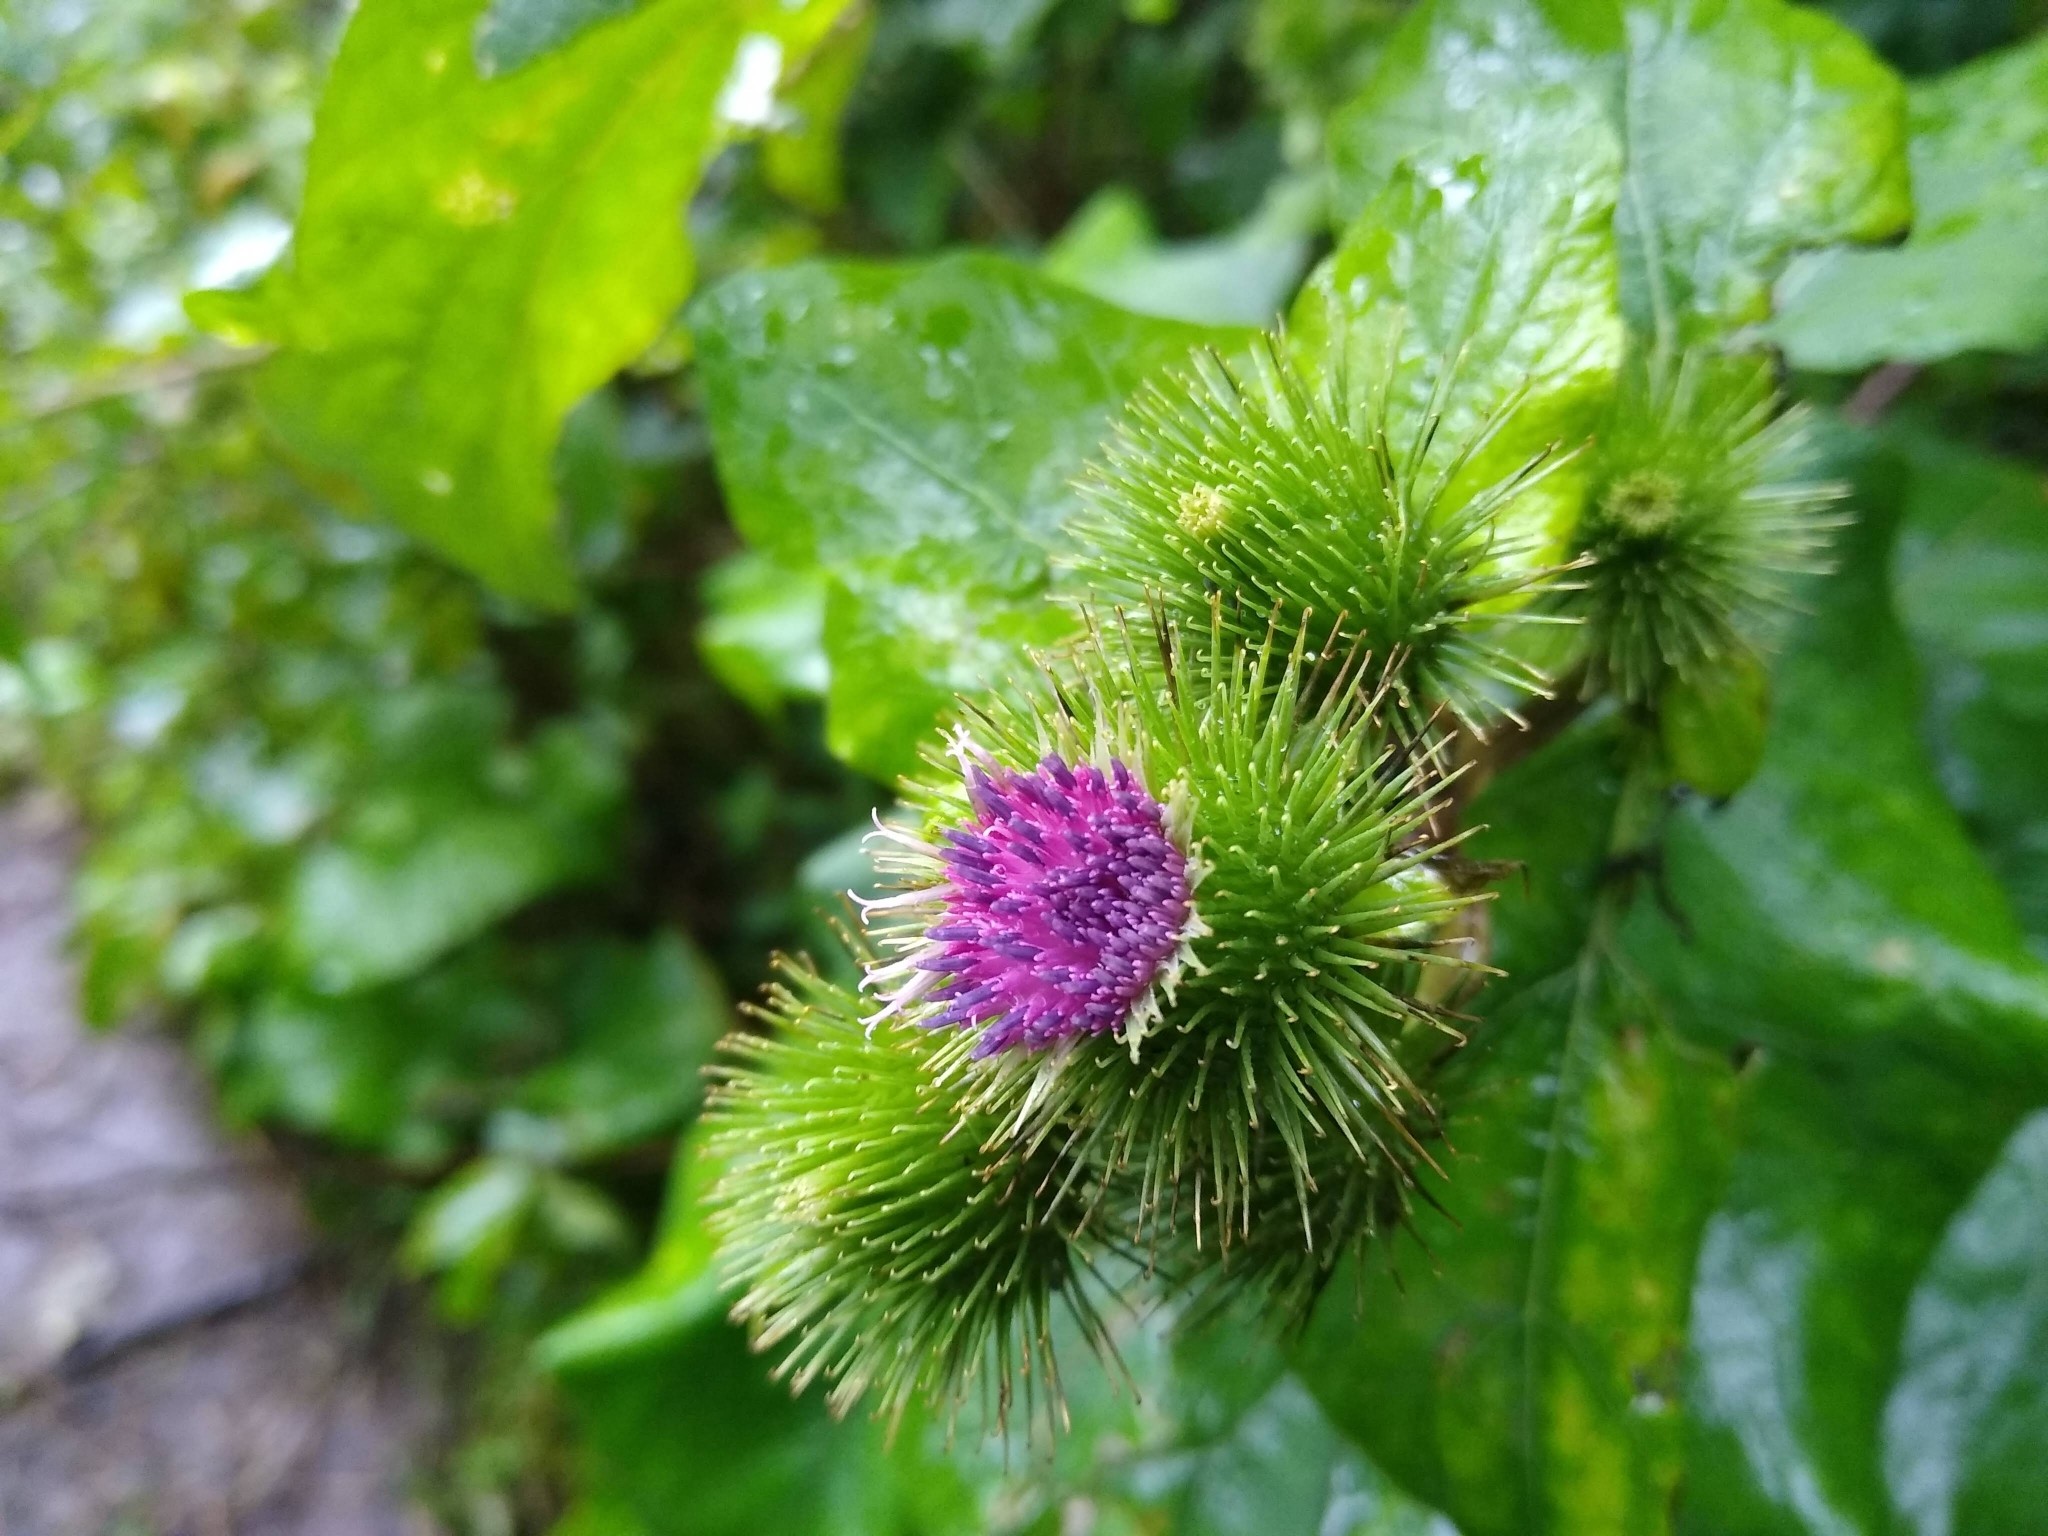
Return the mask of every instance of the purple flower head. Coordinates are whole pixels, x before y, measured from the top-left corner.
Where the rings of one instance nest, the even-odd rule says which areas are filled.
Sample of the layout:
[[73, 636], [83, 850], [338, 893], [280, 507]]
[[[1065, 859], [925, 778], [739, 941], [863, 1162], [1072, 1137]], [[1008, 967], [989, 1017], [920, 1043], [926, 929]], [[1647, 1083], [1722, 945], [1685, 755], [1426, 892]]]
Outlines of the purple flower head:
[[1158, 1012], [1155, 982], [1169, 992], [1185, 942], [1199, 929], [1192, 910], [1190, 861], [1170, 831], [1168, 809], [1146, 791], [1122, 761], [1071, 767], [1057, 754], [1047, 755], [1033, 771], [1015, 772], [962, 752], [972, 819], [942, 833], [942, 846], [915, 844], [943, 873], [938, 884], [870, 907], [916, 908], [924, 925], [901, 959], [876, 969], [869, 981], [889, 994], [885, 1015], [919, 1002], [922, 1023], [978, 1029], [977, 1056], [1015, 1047], [1034, 1050], [1075, 1036], [1114, 1033], [1133, 1039]]

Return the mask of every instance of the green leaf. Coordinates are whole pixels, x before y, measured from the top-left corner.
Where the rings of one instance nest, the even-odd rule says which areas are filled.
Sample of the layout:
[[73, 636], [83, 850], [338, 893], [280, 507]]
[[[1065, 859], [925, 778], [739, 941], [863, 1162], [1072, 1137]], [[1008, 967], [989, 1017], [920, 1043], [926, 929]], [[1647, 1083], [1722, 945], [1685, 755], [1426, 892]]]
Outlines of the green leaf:
[[1049, 274], [1104, 299], [1140, 313], [1211, 324], [1269, 325], [1278, 317], [1309, 259], [1311, 238], [1323, 219], [1319, 190], [1304, 179], [1277, 184], [1258, 213], [1234, 230], [1199, 241], [1162, 242], [1142, 201], [1125, 187], [1108, 187], [1089, 200], [1045, 252], [1044, 269]]
[[530, 748], [483, 765], [464, 763], [457, 773], [389, 786], [360, 803], [337, 837], [310, 850], [296, 867], [287, 899], [287, 949], [318, 992], [354, 992], [410, 974], [530, 900], [561, 884], [596, 874], [609, 854], [609, 833], [624, 786], [616, 750], [600, 734], [560, 722], [542, 732]]
[[848, 101], [862, 77], [876, 24], [875, 13], [865, 5], [853, 5], [843, 11], [778, 97], [778, 117], [763, 147], [763, 171], [768, 184], [796, 205], [822, 214], [837, 210], [844, 198], [840, 124]]
[[1070, 483], [1116, 409], [1148, 371], [1183, 358], [1195, 344], [1238, 335], [1123, 312], [1000, 257], [967, 253], [915, 264], [817, 263], [736, 277], [706, 294], [691, 311], [719, 472], [737, 525], [761, 553], [791, 570], [822, 568], [829, 580], [824, 641], [831, 668], [827, 734], [834, 750], [858, 767], [887, 778], [912, 766], [920, 740], [957, 691], [983, 686], [1012, 666], [1024, 646], [1058, 639], [1070, 621], [1046, 602], [1051, 556], [1077, 503]]
[[1360, 0], [1336, 6], [1326, 0], [1253, 0], [1245, 53], [1267, 96], [1285, 115], [1285, 146], [1291, 161], [1305, 161], [1320, 152], [1325, 122], [1368, 81], [1406, 7], [1408, 0]]
[[1911, 171], [1916, 206], [1912, 235], [1897, 249], [1863, 252], [1835, 251], [1800, 259], [1787, 271], [1780, 289], [1781, 312], [1767, 331], [1796, 366], [1840, 372], [1891, 360], [1927, 362], [1975, 349], [2023, 352], [2048, 342], [2048, 35], [1915, 87], [1911, 96]]
[[1945, 790], [2014, 903], [2036, 953], [2048, 958], [2048, 490], [2037, 467], [1979, 452], [1904, 420], [1884, 434], [1893, 457], [1886, 471], [1903, 483], [1904, 507], [1893, 576], [1898, 615], [1920, 666], [1926, 741]]
[[721, 1317], [724, 1309], [714, 1265], [716, 1244], [702, 1220], [702, 1196], [715, 1174], [701, 1150], [701, 1138], [693, 1132], [677, 1146], [661, 1228], [652, 1252], [639, 1272], [550, 1329], [535, 1344], [535, 1359], [545, 1370], [570, 1371], [598, 1368], [660, 1353]]
[[1760, 772], [1722, 811], [1694, 805], [1670, 820], [1658, 869], [1624, 910], [1600, 826], [1639, 824], [1656, 800], [1614, 794], [1600, 729], [1584, 727], [1494, 786], [1480, 802], [1482, 855], [1528, 859], [1533, 890], [1504, 889], [1497, 912], [1495, 957], [1511, 975], [1479, 998], [1487, 1016], [1443, 1083], [1457, 1155], [1439, 1195], [1449, 1215], [1417, 1218], [1433, 1260], [1397, 1297], [1370, 1276], [1362, 1321], [1335, 1295], [1316, 1319], [1298, 1366], [1335, 1419], [1411, 1490], [1440, 1503], [1473, 1536], [1603, 1530], [1867, 1533], [1892, 1530], [1879, 1448], [1908, 1296], [1947, 1224], [2020, 1116], [2048, 1099], [2048, 983], [1939, 790], [1920, 745], [1912, 656], [1890, 613], [1887, 568], [1898, 481], [1881, 460], [1861, 465], [1870, 515], [1774, 680], [1779, 703]]
[[671, 1130], [702, 1100], [701, 1072], [732, 1020], [721, 983], [709, 964], [681, 935], [670, 930], [644, 945], [597, 940], [572, 952], [558, 987], [566, 1030], [562, 1050], [541, 1067], [525, 1075], [492, 1126], [488, 1139], [499, 1147], [524, 1146], [562, 1161], [596, 1157]]
[[[1888, 1401], [1907, 1388], [1902, 1343], [1911, 1293], [1948, 1221], [1997, 1150], [2015, 1111], [2014, 1095], [1996, 1081], [1912, 1051], [1878, 1048], [1818, 1066], [1768, 1057], [1738, 1130], [1743, 1142], [1726, 1199], [1705, 1235], [1693, 1302], [1687, 1407], [1691, 1419], [1687, 1513], [1692, 1528], [1808, 1536], [1839, 1533], [1879, 1536], [1899, 1528], [1886, 1492], [1899, 1467], [1884, 1439]], [[2025, 1525], [1994, 1522], [1918, 1528], [2023, 1532]]]
[[784, 65], [784, 41], [811, 37], [845, 0], [817, 0], [796, 10], [767, 0], [656, 0], [580, 31], [562, 46], [495, 80], [479, 75], [471, 46], [480, 0], [366, 0], [352, 19], [320, 106], [291, 259], [266, 289], [278, 353], [263, 367], [258, 392], [286, 441], [315, 469], [359, 481], [385, 515], [513, 595], [556, 604], [570, 598], [571, 574], [557, 537], [551, 466], [557, 432], [568, 409], [653, 341], [688, 288], [691, 267], [680, 211], [743, 107], [721, 95], [737, 58], [768, 59], [770, 88]]
[[1887, 1405], [1885, 1420], [1886, 1472], [1894, 1503], [1919, 1534], [2048, 1529], [2048, 1382], [2037, 1367], [2048, 1358], [2048, 1110], [2023, 1123], [1946, 1233], [1908, 1306], [1899, 1378]]
[[441, 1304], [457, 1319], [478, 1317], [488, 1304], [493, 1285], [514, 1254], [540, 1191], [538, 1172], [532, 1165], [517, 1159], [487, 1158], [474, 1162], [439, 1186], [421, 1207], [407, 1231], [401, 1257], [413, 1273], [439, 1275]]
[[1763, 1053], [1764, 1071], [1744, 1111], [1728, 1195], [1705, 1235], [1691, 1329], [1688, 1513], [1700, 1529], [1817, 1533], [1891, 1531], [1880, 1437], [1909, 1292], [1941, 1232], [2018, 1118], [2048, 1099], [2048, 976], [2026, 953], [2008, 907], [1941, 795], [1919, 741], [1913, 659], [1888, 605], [1887, 568], [1901, 479], [1884, 455], [1847, 457], [1866, 516], [1812, 620], [1776, 675], [1778, 707], [1761, 772], [1723, 812], [1684, 815], [1671, 829], [1666, 896], [1684, 928], [1638, 915], [1636, 939], [1647, 968], [1684, 971], [1693, 995], [1685, 1026], [1698, 1040]]
[[475, 952], [397, 986], [339, 998], [308, 997], [275, 986], [262, 992], [243, 1010], [221, 1010], [211, 1019], [207, 1042], [228, 1108], [236, 1117], [270, 1119], [353, 1146], [371, 1149], [398, 1163], [427, 1167], [453, 1156], [467, 1141], [464, 1132], [494, 1076], [494, 1063], [531, 1052], [542, 1035], [534, 1000], [519, 993], [496, 955]]
[[1622, 149], [1626, 190], [1616, 212], [1623, 307], [1632, 325], [1673, 343], [1765, 319], [1771, 283], [1798, 248], [1886, 237], [1902, 228], [1911, 211], [1904, 163], [1903, 88], [1856, 37], [1828, 18], [1780, 0], [1734, 0], [1696, 7], [1651, 0], [1439, 0], [1418, 8], [1394, 39], [1372, 86], [1330, 129], [1341, 212], [1357, 211], [1401, 161], [1419, 153], [1452, 157], [1499, 152], [1531, 133], [1573, 132], [1589, 112], [1602, 116]]
[[1674, 777], [1711, 798], [1725, 799], [1737, 792], [1755, 774], [1765, 747], [1770, 713], [1769, 678], [1762, 664], [1753, 658], [1737, 656], [1722, 670], [1696, 678], [1676, 678], [1667, 685], [1656, 706], [1663, 748]]
[[825, 578], [814, 566], [792, 570], [750, 549], [731, 556], [706, 573], [703, 588], [704, 615], [696, 638], [705, 663], [722, 684], [759, 713], [773, 716], [787, 700], [822, 697], [830, 676], [824, 648]]

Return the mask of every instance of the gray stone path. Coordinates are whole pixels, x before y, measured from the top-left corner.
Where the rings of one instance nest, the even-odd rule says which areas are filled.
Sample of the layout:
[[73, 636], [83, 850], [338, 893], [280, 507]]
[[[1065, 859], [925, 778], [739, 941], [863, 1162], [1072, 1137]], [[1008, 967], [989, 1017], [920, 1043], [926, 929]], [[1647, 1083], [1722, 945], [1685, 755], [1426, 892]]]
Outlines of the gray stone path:
[[414, 1480], [411, 1449], [432, 1433], [434, 1415], [401, 1355], [352, 1310], [320, 1257], [291, 1180], [259, 1142], [220, 1131], [201, 1085], [175, 1043], [140, 1028], [102, 1035], [79, 1022], [65, 940], [72, 841], [54, 808], [32, 797], [0, 807], [0, 1536], [417, 1536], [434, 1528], [406, 1496]]

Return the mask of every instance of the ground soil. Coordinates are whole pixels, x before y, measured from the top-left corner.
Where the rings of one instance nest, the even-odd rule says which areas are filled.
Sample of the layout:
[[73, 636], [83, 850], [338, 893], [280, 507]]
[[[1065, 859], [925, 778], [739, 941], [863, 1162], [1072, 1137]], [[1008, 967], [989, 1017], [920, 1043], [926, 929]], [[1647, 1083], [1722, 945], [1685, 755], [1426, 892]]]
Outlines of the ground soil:
[[416, 1501], [423, 1450], [439, 1431], [435, 1394], [387, 1316], [366, 1316], [361, 1287], [340, 1278], [348, 1266], [309, 1226], [293, 1177], [259, 1138], [225, 1133], [179, 1044], [142, 1023], [98, 1033], [81, 1024], [66, 941], [74, 836], [50, 802], [27, 796], [0, 810], [0, 1536], [422, 1536], [435, 1528]]

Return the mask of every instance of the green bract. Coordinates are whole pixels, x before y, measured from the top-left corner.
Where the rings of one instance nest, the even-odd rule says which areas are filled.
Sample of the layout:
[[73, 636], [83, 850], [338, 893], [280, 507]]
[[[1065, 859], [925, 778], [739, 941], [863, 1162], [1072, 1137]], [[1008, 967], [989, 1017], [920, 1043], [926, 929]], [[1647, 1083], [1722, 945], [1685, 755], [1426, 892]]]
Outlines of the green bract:
[[[1286, 1226], [1290, 1249], [1324, 1250], [1318, 1168], [1369, 1163], [1399, 1179], [1420, 1158], [1435, 1114], [1418, 1072], [1454, 1033], [1442, 1012], [1416, 995], [1430, 967], [1468, 965], [1439, 929], [1474, 898], [1453, 892], [1435, 870], [1431, 822], [1441, 781], [1437, 761], [1396, 743], [1383, 718], [1391, 683], [1356, 652], [1333, 654], [1273, 628], [1251, 647], [1233, 645], [1217, 602], [1206, 630], [1188, 634], [1157, 611], [1095, 628], [1033, 685], [966, 708], [966, 732], [992, 762], [1016, 769], [1055, 752], [1073, 761], [1122, 761], [1150, 793], [1173, 804], [1195, 875], [1189, 956], [1139, 1029], [1076, 1039], [1042, 1053], [1006, 1051], [960, 1068], [961, 1092], [1006, 1126], [1022, 1151], [1057, 1155], [1069, 1181], [1095, 1188], [1116, 1212], [1117, 1231], [1148, 1245], [1183, 1232], [1198, 1250], [1244, 1238], [1269, 1218]], [[970, 805], [958, 766], [938, 755], [910, 794], [933, 829], [965, 822]]]
[[1582, 585], [1565, 599], [1566, 608], [1586, 618], [1587, 691], [1612, 690], [1630, 702], [1648, 702], [1673, 678], [1694, 681], [1740, 661], [1751, 661], [1773, 648], [1791, 612], [1797, 579], [1825, 570], [1825, 545], [1836, 521], [1827, 511], [1843, 492], [1836, 486], [1809, 478], [1805, 417], [1798, 410], [1781, 414], [1765, 360], [1694, 351], [1675, 360], [1641, 360], [1631, 367], [1596, 438], [1591, 487], [1575, 538], [1589, 565]]
[[707, 1113], [709, 1158], [724, 1169], [712, 1193], [710, 1224], [720, 1240], [723, 1271], [741, 1295], [733, 1310], [762, 1350], [787, 1346], [779, 1371], [799, 1391], [822, 1375], [835, 1413], [873, 1390], [879, 1409], [897, 1417], [917, 1398], [961, 1399], [980, 1383], [993, 1391], [999, 1415], [1021, 1381], [1028, 1418], [1038, 1384], [1058, 1395], [1050, 1329], [1057, 1302], [1070, 1308], [1090, 1341], [1106, 1349], [1102, 1328], [1078, 1288], [1081, 1261], [1068, 1239], [1081, 1202], [1051, 1181], [1052, 1159], [1009, 1148], [994, 1120], [962, 1111], [942, 1080], [959, 1040], [899, 1025], [867, 1026], [859, 997], [809, 971], [791, 967], [760, 1013], [769, 1033], [731, 1036]]
[[[1394, 430], [1396, 395], [1390, 380], [1352, 376], [1337, 345], [1314, 377], [1270, 343], [1259, 342], [1242, 363], [1208, 350], [1139, 392], [1101, 462], [1084, 483], [1092, 511], [1080, 521], [1077, 575], [1096, 600], [1132, 605], [1154, 594], [1176, 621], [1200, 626], [1219, 598], [1222, 633], [1234, 643], [1256, 645], [1272, 623], [1305, 633], [1312, 647], [1359, 648], [1390, 672], [1396, 704], [1414, 721], [1441, 705], [1474, 726], [1543, 687], [1543, 677], [1504, 645], [1506, 629], [1539, 619], [1513, 603], [1546, 578], [1497, 536], [1499, 513], [1557, 462], [1544, 453], [1468, 496], [1451, 494], [1461, 470], [1486, 448], [1504, 412], [1466, 441], [1438, 444], [1439, 400], [1405, 438]], [[1456, 384], [1448, 368], [1438, 384], [1440, 394]]]

